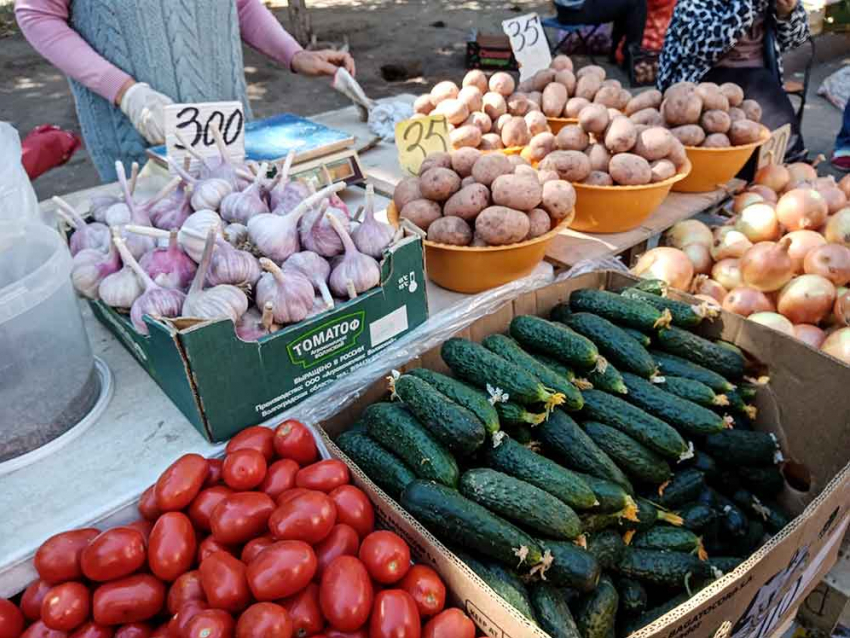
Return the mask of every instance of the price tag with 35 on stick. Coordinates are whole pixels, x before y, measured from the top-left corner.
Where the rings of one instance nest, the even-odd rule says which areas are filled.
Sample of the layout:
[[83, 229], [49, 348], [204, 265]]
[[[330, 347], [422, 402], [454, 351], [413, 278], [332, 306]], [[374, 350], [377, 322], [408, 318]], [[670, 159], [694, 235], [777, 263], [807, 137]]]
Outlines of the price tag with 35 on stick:
[[191, 158], [190, 169], [194, 170], [202, 159], [221, 156], [223, 151], [236, 162], [244, 161], [245, 151], [244, 141], [245, 121], [242, 102], [237, 101], [219, 102], [176, 104], [165, 107], [166, 154], [182, 167], [185, 157]]
[[403, 169], [411, 175], [418, 175], [420, 166], [427, 155], [437, 152], [451, 152], [448, 123], [444, 115], [412, 118], [398, 123], [395, 129], [395, 138], [399, 156], [399, 162]]
[[552, 60], [548, 42], [539, 17], [536, 13], [534, 13], [503, 21], [502, 25], [504, 32], [508, 35], [513, 53], [519, 65], [520, 75], [520, 80], [523, 81], [531, 77], [540, 70], [548, 68]]

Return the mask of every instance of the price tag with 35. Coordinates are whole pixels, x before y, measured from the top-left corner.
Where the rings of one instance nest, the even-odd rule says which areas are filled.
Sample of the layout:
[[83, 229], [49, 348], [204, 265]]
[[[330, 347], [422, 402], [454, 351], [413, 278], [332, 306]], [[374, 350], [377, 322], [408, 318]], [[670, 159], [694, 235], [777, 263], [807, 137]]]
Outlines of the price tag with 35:
[[[189, 157], [191, 161], [190, 168], [194, 170], [199, 162], [198, 158], [219, 157], [220, 153], [213, 130], [217, 127], [229, 155], [234, 161], [242, 161], [245, 155], [244, 140], [244, 126], [245, 122], [242, 103], [238, 101], [224, 102], [193, 103], [169, 105], [165, 109], [166, 148], [168, 156], [174, 159], [178, 165], [182, 165], [185, 157]], [[181, 139], [191, 148], [191, 152], [181, 143]]]
[[451, 148], [448, 125], [444, 115], [414, 118], [405, 120], [396, 125], [395, 138], [399, 156], [399, 162], [403, 169], [411, 175], [418, 175], [419, 169], [423, 161], [429, 154], [437, 152], [449, 152]]
[[542, 69], [548, 68], [552, 60], [548, 42], [539, 17], [536, 13], [534, 13], [503, 21], [502, 25], [504, 32], [508, 35], [513, 53], [519, 65], [521, 81], [529, 78]]

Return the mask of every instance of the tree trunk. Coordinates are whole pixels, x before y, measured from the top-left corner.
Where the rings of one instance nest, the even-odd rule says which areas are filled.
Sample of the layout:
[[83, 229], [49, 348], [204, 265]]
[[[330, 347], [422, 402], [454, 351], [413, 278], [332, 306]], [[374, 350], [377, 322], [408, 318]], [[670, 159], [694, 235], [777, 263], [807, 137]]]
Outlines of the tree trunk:
[[288, 15], [293, 37], [305, 48], [310, 44], [313, 35], [310, 17], [305, 0], [288, 0]]

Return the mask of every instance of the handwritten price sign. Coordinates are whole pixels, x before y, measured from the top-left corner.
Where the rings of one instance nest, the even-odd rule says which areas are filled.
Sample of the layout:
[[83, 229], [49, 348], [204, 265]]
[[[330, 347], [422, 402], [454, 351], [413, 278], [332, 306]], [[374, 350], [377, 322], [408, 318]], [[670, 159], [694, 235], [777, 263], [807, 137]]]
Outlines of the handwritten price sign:
[[[217, 127], [228, 153], [233, 160], [242, 161], [245, 155], [244, 142], [244, 129], [245, 121], [242, 102], [236, 101], [230, 102], [216, 102], [169, 105], [165, 109], [166, 147], [168, 156], [173, 158], [181, 166], [185, 157], [190, 157], [191, 161], [190, 167], [194, 169], [198, 162], [197, 156], [204, 158], [220, 156], [213, 129]], [[191, 152], [180, 142], [181, 138], [191, 148]]]
[[552, 60], [548, 42], [539, 17], [535, 12], [521, 17], [509, 19], [502, 22], [503, 30], [509, 38], [514, 55], [518, 62], [521, 81], [529, 78], [542, 69], [548, 68]]
[[767, 165], [774, 165], [783, 163], [788, 144], [791, 134], [791, 125], [787, 124], [771, 132], [770, 138], [760, 147], [757, 167], [760, 168]]
[[446, 117], [441, 115], [407, 119], [396, 125], [395, 134], [396, 145], [399, 153], [399, 163], [405, 171], [412, 175], [418, 175], [419, 169], [423, 161], [429, 154], [437, 152], [449, 152], [452, 148], [449, 138], [449, 129]]

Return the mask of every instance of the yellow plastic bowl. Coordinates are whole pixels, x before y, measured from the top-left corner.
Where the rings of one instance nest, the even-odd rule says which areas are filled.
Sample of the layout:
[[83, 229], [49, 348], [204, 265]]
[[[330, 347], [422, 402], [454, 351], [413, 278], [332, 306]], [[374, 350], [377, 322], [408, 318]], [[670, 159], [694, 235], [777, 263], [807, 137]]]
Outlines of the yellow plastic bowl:
[[[530, 274], [545, 255], [548, 245], [557, 234], [570, 226], [572, 216], [568, 216], [549, 232], [539, 237], [512, 245], [485, 247], [453, 246], [424, 240], [426, 268], [429, 279], [446, 289], [463, 293], [476, 293], [505, 284]], [[387, 216], [390, 223], [397, 227], [399, 223], [398, 211], [394, 203], [390, 202], [387, 209]]]
[[567, 118], [557, 117], [553, 118], [547, 117], [547, 122], [550, 128], [551, 132], [555, 135], [563, 128], [568, 125], [573, 124], [578, 124], [578, 118]]
[[596, 233], [613, 233], [629, 231], [637, 227], [659, 207], [675, 184], [686, 178], [691, 171], [691, 166], [688, 162], [677, 175], [667, 180], [653, 184], [637, 186], [603, 186], [573, 183], [577, 195], [575, 219], [570, 227], [574, 230]]
[[714, 191], [726, 185], [745, 165], [756, 148], [762, 146], [770, 137], [770, 133], [765, 131], [761, 140], [746, 145], [723, 148], [710, 148], [686, 146], [687, 156], [692, 165], [692, 170], [689, 176], [675, 184], [672, 189], [675, 192], [683, 192], [694, 193]]

